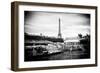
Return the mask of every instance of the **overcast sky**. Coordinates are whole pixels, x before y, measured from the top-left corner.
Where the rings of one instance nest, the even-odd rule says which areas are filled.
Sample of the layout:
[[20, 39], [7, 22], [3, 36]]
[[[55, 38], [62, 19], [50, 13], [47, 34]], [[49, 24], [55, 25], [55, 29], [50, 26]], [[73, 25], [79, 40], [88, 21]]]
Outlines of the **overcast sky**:
[[46, 36], [51, 36], [56, 37], [58, 36], [59, 18], [61, 19], [61, 33], [63, 38], [71, 37], [75, 37], [78, 36], [79, 32], [80, 33], [83, 35], [90, 34], [90, 15], [88, 14], [84, 14], [68, 13], [60, 13], [44, 12], [39, 12], [29, 11], [25, 11], [24, 14], [24, 19], [25, 31], [26, 33], [40, 35], [40, 33], [41, 33]]

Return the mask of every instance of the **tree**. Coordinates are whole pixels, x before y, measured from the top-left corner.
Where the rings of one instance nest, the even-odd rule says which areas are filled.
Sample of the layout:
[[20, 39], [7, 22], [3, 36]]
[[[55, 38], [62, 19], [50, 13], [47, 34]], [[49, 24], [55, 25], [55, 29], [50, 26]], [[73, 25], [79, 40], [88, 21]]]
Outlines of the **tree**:
[[78, 37], [81, 38], [82, 38], [82, 34], [78, 34]]

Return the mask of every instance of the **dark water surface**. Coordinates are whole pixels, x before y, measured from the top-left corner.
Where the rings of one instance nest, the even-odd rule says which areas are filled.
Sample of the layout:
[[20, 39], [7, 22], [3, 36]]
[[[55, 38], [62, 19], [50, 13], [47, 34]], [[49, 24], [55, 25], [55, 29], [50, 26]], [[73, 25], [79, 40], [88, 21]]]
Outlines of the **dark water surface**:
[[90, 58], [89, 54], [81, 51], [66, 51], [61, 53], [49, 55], [41, 56], [32, 57], [32, 56], [27, 58], [25, 61], [40, 61], [53, 60], [63, 60], [76, 59], [85, 59]]

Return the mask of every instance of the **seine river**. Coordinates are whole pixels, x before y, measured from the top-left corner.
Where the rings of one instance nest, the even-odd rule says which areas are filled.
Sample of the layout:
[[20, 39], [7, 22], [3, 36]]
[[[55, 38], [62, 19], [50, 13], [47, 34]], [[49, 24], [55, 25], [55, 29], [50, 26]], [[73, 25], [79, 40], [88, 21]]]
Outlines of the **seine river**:
[[55, 60], [63, 60], [76, 59], [84, 59], [89, 58], [89, 55], [88, 54], [81, 51], [66, 51], [61, 53], [50, 55], [38, 57], [32, 57], [27, 60], [30, 61], [42, 61]]

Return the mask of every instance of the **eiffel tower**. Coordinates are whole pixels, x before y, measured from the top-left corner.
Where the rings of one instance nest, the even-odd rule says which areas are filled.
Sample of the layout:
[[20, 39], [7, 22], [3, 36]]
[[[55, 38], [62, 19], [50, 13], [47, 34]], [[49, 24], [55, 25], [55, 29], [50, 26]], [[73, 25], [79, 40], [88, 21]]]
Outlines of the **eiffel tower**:
[[62, 38], [61, 31], [61, 22], [59, 17], [59, 23], [58, 34], [58, 38]]

